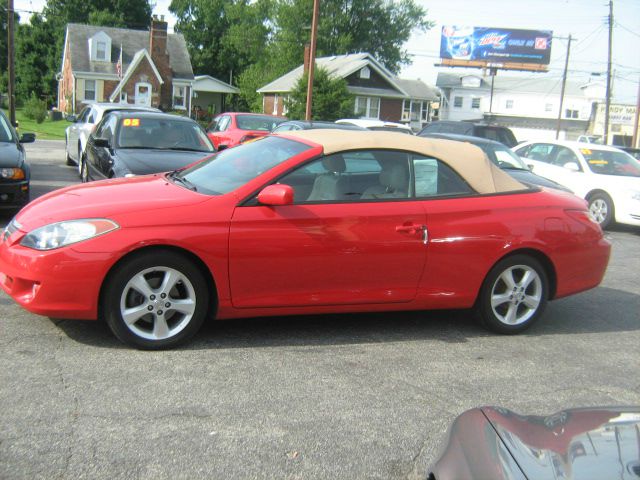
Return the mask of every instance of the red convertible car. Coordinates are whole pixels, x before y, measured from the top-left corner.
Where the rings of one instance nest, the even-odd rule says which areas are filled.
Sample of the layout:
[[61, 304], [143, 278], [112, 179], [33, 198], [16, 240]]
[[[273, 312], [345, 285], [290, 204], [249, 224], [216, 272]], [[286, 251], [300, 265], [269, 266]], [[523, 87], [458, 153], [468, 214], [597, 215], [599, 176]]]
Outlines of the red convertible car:
[[288, 119], [287, 118], [261, 114], [228, 112], [219, 115], [215, 117], [207, 129], [207, 134], [210, 139], [218, 151], [238, 145], [247, 141], [267, 135], [278, 125]]
[[192, 336], [207, 318], [227, 319], [252, 316], [431, 309], [475, 309], [483, 323], [493, 331], [506, 334], [519, 333], [539, 318], [548, 301], [596, 287], [603, 277], [611, 250], [599, 226], [590, 219], [585, 202], [572, 194], [524, 186], [492, 164], [479, 148], [458, 142], [368, 131], [310, 130], [263, 138], [220, 153], [189, 167], [169, 173], [104, 181], [65, 188], [41, 197], [22, 210], [8, 225], [0, 240], [0, 286], [28, 311], [59, 318], [105, 319], [117, 338], [139, 348], [153, 349], [174, 346]]

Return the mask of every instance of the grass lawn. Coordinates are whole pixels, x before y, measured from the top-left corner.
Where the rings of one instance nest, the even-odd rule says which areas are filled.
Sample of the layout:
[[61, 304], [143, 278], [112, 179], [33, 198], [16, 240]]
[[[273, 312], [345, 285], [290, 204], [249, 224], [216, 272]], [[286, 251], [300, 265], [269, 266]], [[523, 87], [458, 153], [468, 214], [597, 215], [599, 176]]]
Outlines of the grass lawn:
[[[44, 122], [39, 124], [34, 121], [25, 117], [21, 109], [16, 109], [16, 119], [19, 124], [19, 133], [23, 133], [32, 132], [36, 134], [36, 139], [64, 140], [65, 136], [65, 129], [71, 124], [65, 120], [52, 121], [47, 118]], [[8, 118], [8, 112], [4, 110], [7, 115]]]

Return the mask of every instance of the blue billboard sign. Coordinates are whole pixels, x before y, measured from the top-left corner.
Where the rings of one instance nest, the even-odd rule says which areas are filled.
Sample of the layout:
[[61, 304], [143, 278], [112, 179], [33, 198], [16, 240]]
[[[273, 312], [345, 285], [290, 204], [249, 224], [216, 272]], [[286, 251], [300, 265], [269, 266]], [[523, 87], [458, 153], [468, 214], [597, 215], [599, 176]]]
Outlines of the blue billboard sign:
[[442, 26], [440, 57], [449, 60], [497, 63], [517, 63], [543, 65], [549, 65], [552, 39], [552, 31], [544, 30], [530, 30], [495, 28], [476, 27]]

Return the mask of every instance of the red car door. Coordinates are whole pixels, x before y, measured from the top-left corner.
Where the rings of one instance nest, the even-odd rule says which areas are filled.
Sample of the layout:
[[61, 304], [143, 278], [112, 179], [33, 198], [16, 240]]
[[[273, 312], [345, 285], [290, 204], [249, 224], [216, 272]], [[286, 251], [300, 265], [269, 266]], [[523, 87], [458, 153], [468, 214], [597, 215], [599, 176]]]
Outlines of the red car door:
[[[319, 160], [280, 179], [279, 183], [290, 184], [299, 192], [304, 192], [303, 199], [297, 198], [292, 205], [276, 206], [251, 205], [236, 207], [230, 227], [229, 274], [233, 306], [238, 308], [409, 302], [415, 298], [426, 259], [425, 231], [426, 217], [422, 203], [411, 198], [408, 188], [402, 192], [384, 192], [384, 185], [378, 184], [382, 166], [367, 152], [347, 159], [339, 173], [320, 166]], [[408, 182], [407, 154], [402, 154], [406, 176]], [[345, 187], [336, 189], [332, 182], [344, 181]], [[305, 185], [305, 178], [315, 179], [311, 185]], [[333, 199], [320, 194], [335, 194]]]

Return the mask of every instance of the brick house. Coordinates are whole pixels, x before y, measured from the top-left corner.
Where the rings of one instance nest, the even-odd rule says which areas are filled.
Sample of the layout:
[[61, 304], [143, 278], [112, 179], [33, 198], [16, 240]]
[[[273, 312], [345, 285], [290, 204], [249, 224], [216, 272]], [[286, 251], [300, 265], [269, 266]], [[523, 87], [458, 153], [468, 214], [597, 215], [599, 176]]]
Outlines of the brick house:
[[167, 34], [167, 24], [162, 18], [153, 17], [149, 31], [74, 24], [67, 25], [61, 71], [58, 75], [58, 110], [73, 113], [80, 111], [84, 104], [95, 102], [110, 102], [135, 104], [158, 107], [164, 110], [183, 110], [190, 113], [194, 76], [185, 41], [181, 34]]
[[[347, 82], [349, 91], [354, 97], [354, 118], [378, 119], [408, 124], [413, 128], [419, 128], [431, 120], [431, 103], [438, 100], [437, 90], [418, 80], [409, 80], [401, 79], [391, 73], [371, 55], [367, 53], [351, 54], [316, 58], [316, 67], [325, 69], [331, 77], [344, 78]], [[305, 71], [306, 66], [302, 65], [256, 91], [263, 95], [263, 112], [269, 114], [286, 115], [285, 100]]]

